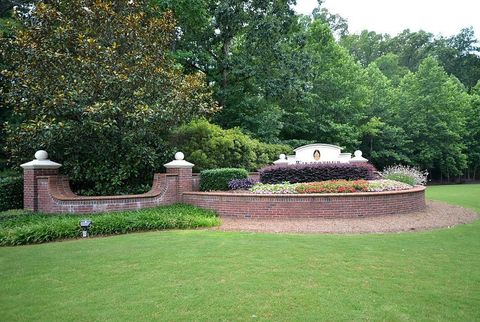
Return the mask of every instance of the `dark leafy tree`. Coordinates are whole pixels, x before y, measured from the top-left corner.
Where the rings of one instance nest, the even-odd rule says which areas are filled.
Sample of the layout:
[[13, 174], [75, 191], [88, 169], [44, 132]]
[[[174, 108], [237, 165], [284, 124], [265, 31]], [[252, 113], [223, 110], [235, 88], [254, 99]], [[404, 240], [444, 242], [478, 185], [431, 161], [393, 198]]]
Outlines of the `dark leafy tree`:
[[145, 0], [132, 1], [56, 0], [38, 4], [32, 14], [33, 19], [12, 39], [3, 43], [0, 52], [12, 67], [3, 73], [10, 83], [0, 91], [3, 102], [15, 106], [15, 114], [19, 121], [7, 125], [7, 149], [13, 165], [30, 160], [37, 149], [46, 149], [53, 159], [64, 164], [64, 170], [81, 188], [90, 189], [97, 193], [113, 193], [126, 190], [143, 182], [167, 160], [166, 138], [169, 130], [200, 115], [210, 114], [217, 109], [203, 75], [199, 73], [184, 75], [180, 67], [173, 59], [170, 51], [176, 26], [171, 13], [161, 14]]

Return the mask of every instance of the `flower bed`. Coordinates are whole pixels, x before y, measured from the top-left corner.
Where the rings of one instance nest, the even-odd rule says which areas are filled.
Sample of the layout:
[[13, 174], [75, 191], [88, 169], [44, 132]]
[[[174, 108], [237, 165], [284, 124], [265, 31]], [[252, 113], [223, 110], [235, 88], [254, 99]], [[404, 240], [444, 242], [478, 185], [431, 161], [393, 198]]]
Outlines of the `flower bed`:
[[367, 192], [377, 192], [390, 191], [407, 190], [412, 188], [412, 186], [401, 182], [385, 179], [379, 180], [354, 180], [350, 181], [344, 180], [330, 180], [317, 182], [303, 183], [296, 183], [266, 184], [258, 183], [253, 185], [247, 192], [258, 194], [299, 194], [322, 193], [344, 193]]
[[328, 181], [316, 182], [299, 184], [295, 189], [297, 193], [343, 193], [364, 192], [368, 191], [368, 181], [364, 180], [355, 180], [351, 181], [343, 180], [330, 180]]

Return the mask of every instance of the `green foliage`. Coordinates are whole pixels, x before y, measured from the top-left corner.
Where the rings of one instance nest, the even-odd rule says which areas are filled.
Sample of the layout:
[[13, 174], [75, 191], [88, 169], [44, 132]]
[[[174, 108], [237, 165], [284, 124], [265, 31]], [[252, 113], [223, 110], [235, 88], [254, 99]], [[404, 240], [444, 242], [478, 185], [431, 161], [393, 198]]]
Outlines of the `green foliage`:
[[429, 57], [421, 63], [417, 72], [406, 75], [400, 86], [399, 105], [396, 109], [395, 121], [397, 126], [402, 127], [411, 143], [412, 152], [410, 157], [414, 165], [427, 170], [432, 173], [433, 168], [441, 176], [448, 178], [461, 175], [467, 166], [467, 157], [465, 153], [464, 137], [466, 133], [465, 122], [470, 99], [462, 86], [457, 79], [449, 76], [434, 58]]
[[277, 77], [280, 71], [279, 61], [280, 57], [279, 47], [295, 17], [291, 6], [296, 1], [290, 0], [267, 1], [233, 0], [216, 1], [208, 0], [190, 1], [155, 0], [162, 8], [171, 9], [177, 18], [183, 34], [176, 44], [176, 55], [188, 70], [200, 70], [206, 74], [208, 81], [213, 84], [216, 98], [223, 109], [215, 116], [216, 123], [228, 129], [237, 126], [263, 140], [276, 142], [276, 133], [282, 126], [282, 122], [276, 114], [278, 107], [278, 100], [273, 96], [283, 89], [278, 85], [282, 82]]
[[428, 171], [422, 171], [416, 168], [402, 165], [395, 165], [391, 166], [385, 168], [382, 172], [382, 178], [389, 179], [409, 184], [413, 186], [418, 185], [427, 185]]
[[371, 31], [364, 30], [359, 34], [353, 34], [345, 35], [341, 38], [339, 43], [345, 48], [348, 49], [353, 58], [357, 61], [364, 66], [366, 66], [377, 59], [385, 54], [388, 50], [387, 45], [384, 39], [384, 35]]
[[45, 149], [55, 161], [62, 163], [65, 171], [78, 189], [90, 189], [98, 194], [111, 194], [128, 191], [143, 183], [150, 182], [153, 173], [160, 170], [172, 154], [166, 143], [167, 134], [171, 129], [196, 117], [213, 113], [217, 107], [201, 73], [183, 74], [182, 68], [173, 60], [171, 50], [176, 28], [171, 12], [160, 14], [145, 0], [129, 2], [124, 1], [54, 0], [37, 4], [31, 20], [16, 37], [2, 43], [0, 54], [12, 67], [2, 73], [9, 80], [16, 80], [1, 88], [0, 95], [4, 103], [15, 106], [15, 115], [19, 121], [7, 125], [7, 147], [11, 163], [17, 165], [31, 159], [36, 149]]
[[[293, 0], [269, 1], [232, 0], [181, 0], [127, 1], [55, 0], [37, 6], [32, 20], [11, 23], [10, 14], [3, 14], [0, 23], [9, 38], [0, 49], [0, 59], [6, 78], [0, 78], [0, 95], [5, 108], [0, 111], [0, 121], [7, 121], [8, 142], [0, 135], [0, 145], [6, 145], [13, 166], [29, 160], [37, 148], [47, 149], [54, 160], [62, 162], [76, 189], [89, 194], [128, 192], [140, 192], [151, 180], [151, 174], [162, 169], [162, 164], [169, 161], [174, 149], [183, 151], [199, 170], [218, 167], [239, 167], [254, 170], [275, 160], [279, 153], [288, 153], [285, 146], [261, 144], [252, 138], [272, 143], [284, 142], [294, 147], [307, 143], [323, 142], [341, 145], [348, 153], [360, 148], [368, 159], [378, 167], [399, 163], [429, 168], [434, 178], [478, 177], [480, 160], [478, 148], [478, 94], [473, 87], [480, 77], [480, 60], [477, 41], [470, 27], [451, 37], [435, 36], [428, 32], [406, 30], [395, 36], [367, 31], [348, 35], [346, 20], [324, 8], [321, 0], [311, 16], [296, 15], [292, 9]], [[176, 127], [217, 110], [213, 97], [223, 109], [208, 119], [228, 130], [212, 127], [200, 121], [183, 128], [185, 135]], [[437, 59], [437, 68], [422, 66], [429, 56]], [[9, 0], [5, 12], [13, 6]]]
[[381, 72], [376, 63], [371, 63], [366, 69], [366, 80], [369, 91], [369, 98], [364, 120], [359, 128], [362, 134], [362, 143], [360, 146], [361, 150], [366, 154], [371, 162], [380, 168], [397, 163], [411, 163], [409, 158], [411, 141], [408, 140], [403, 128], [394, 122], [394, 112], [398, 96], [390, 80]]
[[397, 87], [400, 83], [403, 77], [409, 72], [408, 68], [400, 65], [398, 55], [392, 53], [388, 53], [376, 59], [374, 62], [381, 72], [391, 81], [393, 86]]
[[205, 120], [200, 119], [180, 127], [174, 131], [171, 136], [171, 145], [175, 146], [180, 150], [185, 153], [189, 161], [195, 164], [194, 171], [200, 171], [206, 169], [229, 167], [244, 168], [250, 171], [254, 171], [276, 160], [281, 153], [290, 153], [291, 147], [284, 145], [263, 143], [246, 135], [238, 128], [223, 130], [219, 126], [212, 124]]
[[215, 226], [219, 224], [219, 220], [214, 212], [187, 205], [175, 205], [131, 211], [85, 215], [48, 215], [28, 212], [22, 213], [8, 212], [0, 214], [0, 246], [10, 246], [28, 244], [34, 244], [70, 238], [77, 238], [81, 236], [81, 229], [78, 222], [86, 217], [92, 220], [92, 225], [89, 231], [91, 236], [111, 235], [122, 234], [138, 231], [173, 229], [184, 229]]
[[392, 174], [387, 174], [383, 176], [386, 179], [392, 180], [408, 184], [412, 186], [416, 185], [415, 184], [415, 179], [412, 177], [406, 174], [396, 173], [390, 173]]
[[7, 176], [5, 177], [0, 177], [0, 211], [12, 209], [19, 209], [23, 207], [23, 176]]
[[220, 168], [216, 169], [204, 170], [200, 172], [200, 191], [214, 191], [218, 190], [221, 191], [225, 191], [229, 190], [229, 184], [231, 180], [238, 179], [244, 179], [248, 177], [248, 173], [245, 169], [233, 168]]
[[295, 62], [285, 66], [284, 69], [292, 69], [295, 78], [289, 82], [297, 83], [284, 91], [282, 107], [285, 111], [284, 124], [281, 135], [283, 140], [300, 139], [305, 139], [321, 142], [327, 142], [353, 149], [357, 147], [361, 139], [360, 128], [368, 102], [368, 89], [365, 83], [365, 75], [360, 66], [356, 64], [346, 50], [337, 44], [328, 26], [320, 20], [312, 20], [306, 19], [299, 22], [297, 29], [292, 32], [292, 43], [284, 50]]
[[447, 72], [457, 77], [466, 87], [470, 88], [474, 86], [480, 77], [480, 58], [478, 54], [478, 42], [474, 34], [473, 28], [463, 28], [458, 34], [447, 38], [442, 36], [435, 37], [432, 33], [421, 30], [414, 33], [408, 29], [393, 37], [387, 34], [378, 34], [374, 32], [365, 30], [358, 34], [344, 35], [340, 41], [341, 45], [348, 49], [351, 55], [365, 67], [375, 60], [383, 72], [397, 85], [399, 84], [398, 76], [402, 76], [407, 71], [416, 71], [423, 60], [429, 56], [435, 56]]
[[475, 179], [480, 177], [480, 130], [480, 79], [479, 81], [472, 91], [472, 95], [470, 97], [471, 103], [467, 112], [467, 121], [466, 125], [467, 133], [465, 137], [466, 147], [466, 151], [468, 158], [468, 164], [467, 179]]

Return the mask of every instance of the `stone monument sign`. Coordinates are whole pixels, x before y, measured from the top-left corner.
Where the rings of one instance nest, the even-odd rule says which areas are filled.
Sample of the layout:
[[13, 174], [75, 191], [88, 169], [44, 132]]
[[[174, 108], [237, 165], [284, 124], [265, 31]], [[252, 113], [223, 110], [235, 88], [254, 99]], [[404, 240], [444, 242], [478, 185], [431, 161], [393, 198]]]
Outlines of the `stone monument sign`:
[[341, 153], [342, 148], [338, 146], [329, 144], [316, 143], [299, 147], [294, 150], [295, 154], [286, 156], [281, 153], [280, 158], [273, 164], [298, 164], [322, 162], [323, 163], [339, 163], [362, 162], [367, 162], [368, 160], [362, 157], [362, 151], [356, 150], [352, 159], [352, 153]]

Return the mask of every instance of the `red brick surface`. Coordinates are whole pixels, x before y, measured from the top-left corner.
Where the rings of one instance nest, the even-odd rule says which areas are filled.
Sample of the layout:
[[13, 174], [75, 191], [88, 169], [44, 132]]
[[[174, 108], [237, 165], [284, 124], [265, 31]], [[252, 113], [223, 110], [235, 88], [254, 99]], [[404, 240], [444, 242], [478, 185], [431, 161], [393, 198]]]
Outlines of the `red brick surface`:
[[37, 181], [36, 185], [37, 193], [35, 200], [36, 208], [31, 210], [47, 213], [89, 213], [124, 210], [131, 210], [170, 204], [178, 202], [178, 174], [155, 174], [152, 188], [148, 193], [137, 195], [107, 196], [80, 196], [76, 195], [71, 191], [67, 177], [56, 175], [36, 176]]
[[[198, 175], [192, 174], [191, 168], [170, 169], [164, 174], [155, 174], [151, 190], [145, 194], [135, 195], [109, 196], [97, 196], [89, 197], [76, 195], [70, 190], [68, 177], [59, 175], [57, 170], [24, 170], [24, 201], [25, 209], [47, 213], [89, 213], [124, 210], [130, 210], [171, 204], [181, 202], [216, 211], [219, 215], [244, 218], [301, 217], [322, 217], [327, 218], [356, 217], [397, 214], [421, 211], [425, 208], [424, 187], [417, 187], [407, 191], [402, 191], [375, 193], [331, 194], [285, 195], [262, 195], [219, 192], [198, 192]], [[250, 177], [256, 177], [253, 172]]]
[[58, 174], [58, 169], [28, 169], [24, 171], [24, 209], [35, 211], [38, 211], [39, 207], [37, 195], [38, 195], [38, 177], [41, 176], [52, 175], [54, 176]]
[[425, 209], [424, 187], [416, 187], [407, 191], [336, 194], [282, 195], [264, 195], [210, 192], [188, 192], [183, 194], [183, 202], [204, 208], [214, 210], [222, 216], [245, 218], [301, 217], [308, 218], [318, 217], [327, 218], [342, 218], [400, 214], [420, 211]]

